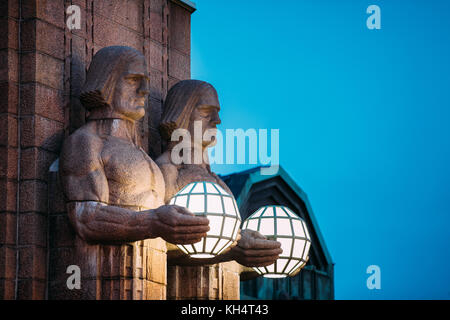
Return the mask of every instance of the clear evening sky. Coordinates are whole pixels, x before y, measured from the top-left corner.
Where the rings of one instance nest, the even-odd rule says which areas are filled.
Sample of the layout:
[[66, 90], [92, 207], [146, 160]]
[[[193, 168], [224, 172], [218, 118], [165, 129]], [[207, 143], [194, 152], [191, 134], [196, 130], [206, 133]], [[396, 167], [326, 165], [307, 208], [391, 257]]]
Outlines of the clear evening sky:
[[[335, 294], [337, 299], [450, 299], [449, 249], [450, 195], [450, 1], [375, 0], [365, 1], [284, 0], [195, 0], [198, 10], [192, 15], [192, 78], [208, 81], [217, 89], [222, 108], [220, 129], [280, 128], [280, 164], [307, 193], [335, 265]], [[381, 30], [369, 30], [366, 26], [366, 8], [373, 3], [381, 8]], [[366, 286], [366, 267], [377, 264], [381, 269], [381, 290], [369, 290]], [[244, 170], [253, 166], [231, 165], [217, 165], [212, 168], [222, 174]]]

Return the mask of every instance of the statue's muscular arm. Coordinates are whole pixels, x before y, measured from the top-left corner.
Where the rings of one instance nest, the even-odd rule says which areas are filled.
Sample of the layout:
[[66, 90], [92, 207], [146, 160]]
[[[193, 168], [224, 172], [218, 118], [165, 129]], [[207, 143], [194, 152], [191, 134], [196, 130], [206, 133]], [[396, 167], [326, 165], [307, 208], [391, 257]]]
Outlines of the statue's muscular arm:
[[201, 239], [209, 229], [207, 218], [195, 217], [185, 209], [177, 206], [165, 206], [155, 209], [139, 212], [115, 206], [109, 204], [109, 189], [101, 155], [103, 147], [103, 141], [97, 136], [80, 130], [68, 138], [64, 144], [61, 156], [61, 174], [63, 189], [67, 199], [67, 207], [69, 218], [79, 236], [87, 242], [108, 242], [113, 243], [128, 242], [151, 238], [161, 237], [168, 241], [179, 244], [194, 243]]

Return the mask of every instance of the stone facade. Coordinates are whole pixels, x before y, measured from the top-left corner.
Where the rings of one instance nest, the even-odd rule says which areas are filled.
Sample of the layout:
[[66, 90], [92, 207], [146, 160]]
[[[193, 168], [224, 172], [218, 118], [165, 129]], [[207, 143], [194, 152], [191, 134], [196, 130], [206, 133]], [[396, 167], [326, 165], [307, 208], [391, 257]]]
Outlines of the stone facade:
[[[55, 170], [48, 170], [58, 157], [63, 139], [85, 122], [85, 112], [78, 99], [87, 68], [95, 52], [105, 46], [122, 45], [135, 48], [145, 55], [151, 79], [151, 86], [146, 117], [140, 122], [141, 146], [155, 159], [161, 152], [161, 140], [158, 129], [164, 97], [170, 87], [178, 81], [190, 78], [190, 16], [192, 11], [180, 1], [170, 0], [2, 0], [0, 6], [0, 243], [0, 299], [33, 299], [82, 298], [74, 291], [60, 289], [68, 276], [65, 272], [68, 265], [74, 264], [74, 251], [76, 238], [67, 218], [63, 197], [59, 188]], [[99, 279], [94, 277], [84, 285], [96, 287], [97, 295], [84, 298], [166, 299], [166, 273], [165, 246], [156, 240], [147, 240], [118, 247], [104, 248], [98, 259], [103, 259], [94, 272], [116, 281], [98, 283]], [[81, 8], [81, 30], [69, 30], [66, 26], [66, 8], [73, 3]], [[108, 256], [121, 255], [122, 265], [108, 265]], [[154, 274], [156, 278], [147, 278], [146, 273]]]

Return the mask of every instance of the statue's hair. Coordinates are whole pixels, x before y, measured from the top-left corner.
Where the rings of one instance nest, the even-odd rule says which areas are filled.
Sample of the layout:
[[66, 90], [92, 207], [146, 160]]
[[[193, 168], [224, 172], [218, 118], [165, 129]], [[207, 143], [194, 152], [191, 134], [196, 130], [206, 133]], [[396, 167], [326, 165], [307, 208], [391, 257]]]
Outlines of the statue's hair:
[[169, 141], [174, 130], [179, 129], [179, 128], [188, 129], [191, 115], [201, 96], [211, 90], [217, 97], [217, 93], [212, 85], [206, 82], [197, 80], [183, 80], [174, 85], [169, 91], [164, 104], [164, 108], [160, 125], [160, 131], [163, 138], [167, 141]]
[[101, 49], [95, 54], [89, 67], [84, 85], [81, 91], [80, 100], [85, 109], [89, 111], [95, 108], [111, 106], [114, 93], [115, 86], [118, 80], [128, 66], [130, 62], [140, 59], [145, 63], [145, 58], [140, 52], [133, 48], [124, 46], [110, 46]]

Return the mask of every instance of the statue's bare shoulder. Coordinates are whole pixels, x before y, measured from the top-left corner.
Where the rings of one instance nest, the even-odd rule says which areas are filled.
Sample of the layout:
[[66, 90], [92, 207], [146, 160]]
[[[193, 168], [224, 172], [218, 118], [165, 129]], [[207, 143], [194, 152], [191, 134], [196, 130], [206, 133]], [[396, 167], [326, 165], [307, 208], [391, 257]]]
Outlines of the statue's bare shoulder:
[[61, 155], [61, 166], [60, 171], [63, 185], [65, 186], [65, 190], [70, 190], [69, 195], [69, 200], [76, 201], [108, 201], [108, 187], [104, 171], [103, 163], [101, 156], [104, 145], [103, 139], [90, 130], [88, 126], [85, 125], [68, 137], [64, 143]]
[[103, 140], [96, 134], [91, 131], [87, 126], [83, 126], [76, 131], [65, 140], [62, 151], [64, 169], [66, 169], [73, 173], [77, 173], [81, 174], [86, 173], [95, 168], [101, 162], [99, 157], [103, 148]]

